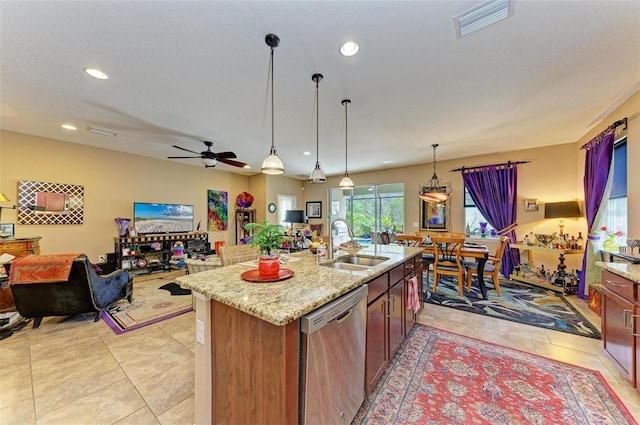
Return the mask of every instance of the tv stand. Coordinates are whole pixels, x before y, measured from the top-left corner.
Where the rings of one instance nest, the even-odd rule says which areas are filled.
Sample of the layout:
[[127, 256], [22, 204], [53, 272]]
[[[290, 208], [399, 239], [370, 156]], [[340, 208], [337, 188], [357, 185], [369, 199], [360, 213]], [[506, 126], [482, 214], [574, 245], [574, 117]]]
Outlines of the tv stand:
[[194, 254], [208, 254], [210, 250], [208, 239], [208, 232], [192, 232], [190, 233], [153, 234], [130, 237], [114, 237], [114, 246], [117, 268], [127, 270], [137, 274], [168, 270], [175, 267], [170, 263], [173, 245], [180, 240], [184, 247], [184, 254], [188, 257]]

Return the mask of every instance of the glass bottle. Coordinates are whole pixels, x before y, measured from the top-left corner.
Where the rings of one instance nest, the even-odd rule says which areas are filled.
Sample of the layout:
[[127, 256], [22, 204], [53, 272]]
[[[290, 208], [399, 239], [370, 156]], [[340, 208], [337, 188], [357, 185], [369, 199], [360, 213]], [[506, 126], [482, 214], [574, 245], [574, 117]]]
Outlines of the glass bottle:
[[582, 250], [584, 246], [584, 240], [582, 236], [582, 232], [579, 232], [578, 237], [576, 241], [577, 241], [577, 248], [578, 250]]

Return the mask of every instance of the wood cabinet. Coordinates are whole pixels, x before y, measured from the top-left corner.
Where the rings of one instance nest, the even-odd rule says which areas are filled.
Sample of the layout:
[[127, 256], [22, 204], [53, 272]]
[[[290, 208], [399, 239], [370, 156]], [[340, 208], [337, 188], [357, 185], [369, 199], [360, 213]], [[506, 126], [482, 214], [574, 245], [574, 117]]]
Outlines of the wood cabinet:
[[[7, 253], [17, 258], [29, 255], [40, 255], [40, 249], [39, 242], [42, 237], [29, 237], [27, 238], [14, 238], [0, 239], [0, 254]], [[12, 312], [16, 310], [11, 290], [6, 284], [7, 282], [5, 279], [0, 290], [0, 313]]]
[[640, 306], [638, 300], [638, 284], [603, 269], [602, 276], [602, 332], [603, 350], [619, 371], [636, 389], [640, 381], [640, 333], [638, 316], [640, 312]]
[[[369, 395], [377, 382], [384, 372], [390, 360], [402, 344], [404, 338], [415, 322], [415, 312], [410, 309], [409, 314], [405, 308], [407, 292], [408, 278], [414, 275], [417, 263], [421, 266], [421, 254], [395, 267], [387, 273], [369, 282], [367, 317], [366, 359], [365, 370], [366, 391]], [[422, 293], [422, 287], [420, 283], [420, 293]]]

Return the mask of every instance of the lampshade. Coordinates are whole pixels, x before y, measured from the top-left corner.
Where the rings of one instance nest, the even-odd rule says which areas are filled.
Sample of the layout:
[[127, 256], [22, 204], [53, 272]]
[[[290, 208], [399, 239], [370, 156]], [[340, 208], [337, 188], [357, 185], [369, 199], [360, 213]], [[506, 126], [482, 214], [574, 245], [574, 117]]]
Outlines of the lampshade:
[[341, 102], [345, 109], [345, 174], [341, 181], [340, 180], [339, 188], [344, 191], [353, 189], [354, 184], [348, 174], [348, 148], [347, 150], [348, 142], [348, 107], [351, 102], [349, 99], [345, 99]]
[[11, 200], [4, 194], [5, 193], [0, 192], [0, 202], [7, 202]]
[[580, 210], [579, 201], [568, 201], [564, 202], [545, 203], [545, 218], [564, 218], [581, 217], [582, 215]]
[[319, 162], [319, 83], [323, 78], [323, 74], [313, 74], [312, 79], [316, 84], [316, 162], [315, 167], [309, 177], [308, 181], [313, 184], [326, 183], [327, 180], [325, 172], [323, 171]]
[[206, 167], [215, 167], [215, 166], [217, 162], [215, 158], [209, 158], [203, 157], [201, 160]]
[[285, 220], [283, 221], [290, 223], [306, 223], [305, 212], [304, 210], [287, 210], [285, 214]]
[[261, 169], [262, 173], [273, 175], [279, 175], [284, 173], [284, 167], [282, 161], [277, 154], [274, 142], [274, 62], [274, 48], [279, 45], [279, 37], [274, 34], [268, 34], [265, 38], [265, 42], [270, 48], [270, 63], [271, 85], [271, 144], [270, 153], [263, 162]]
[[432, 144], [433, 152], [433, 175], [425, 187], [421, 185], [418, 196], [426, 202], [437, 203], [442, 203], [447, 201], [452, 192], [450, 189], [448, 184], [440, 183], [439, 179], [436, 173], [436, 148], [440, 145], [436, 144]]

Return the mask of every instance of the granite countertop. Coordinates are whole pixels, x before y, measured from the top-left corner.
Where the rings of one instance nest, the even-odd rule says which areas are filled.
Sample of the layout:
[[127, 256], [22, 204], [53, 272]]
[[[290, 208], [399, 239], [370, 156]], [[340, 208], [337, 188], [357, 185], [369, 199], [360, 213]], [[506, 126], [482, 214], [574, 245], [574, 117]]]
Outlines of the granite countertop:
[[244, 281], [239, 275], [252, 268], [237, 264], [176, 278], [178, 284], [215, 300], [278, 326], [283, 326], [318, 308], [386, 272], [422, 251], [420, 248], [385, 245], [371, 246], [360, 251], [358, 255], [385, 257], [390, 259], [368, 269], [355, 271], [335, 269], [317, 264], [315, 256], [307, 251], [295, 253], [289, 256], [303, 258], [298, 261], [282, 264], [281, 268], [291, 269], [295, 276], [281, 282], [265, 283], [255, 283]]
[[605, 262], [596, 262], [595, 264], [603, 269], [637, 283], [640, 283], [640, 264], [621, 263]]

